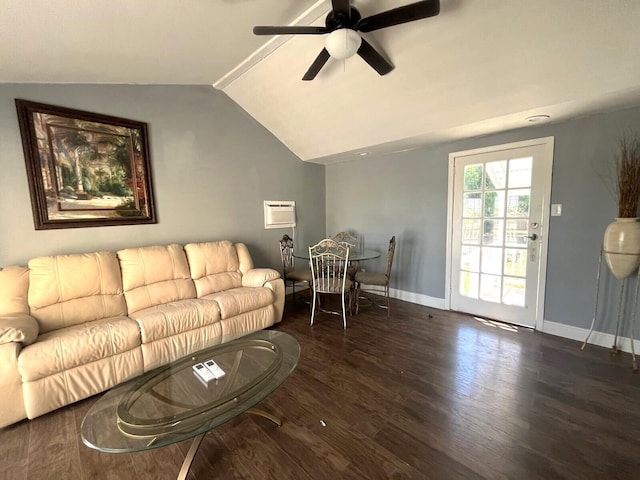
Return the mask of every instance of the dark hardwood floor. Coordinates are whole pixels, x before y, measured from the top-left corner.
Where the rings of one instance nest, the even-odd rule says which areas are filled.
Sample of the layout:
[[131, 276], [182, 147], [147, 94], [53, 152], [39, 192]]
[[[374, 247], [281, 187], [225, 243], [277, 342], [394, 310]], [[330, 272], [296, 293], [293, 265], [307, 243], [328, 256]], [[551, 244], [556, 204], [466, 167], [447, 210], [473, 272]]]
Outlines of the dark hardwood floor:
[[[320, 315], [315, 326], [310, 327], [308, 305], [288, 305], [283, 322], [275, 328], [293, 334], [303, 347], [297, 371], [260, 406], [284, 419], [280, 429], [264, 418], [242, 415], [206, 435], [190, 472], [190, 479], [431, 479], [640, 479], [640, 376], [632, 373], [628, 355], [611, 359], [607, 349], [590, 346], [582, 352], [577, 342], [483, 321], [460, 315], [393, 300], [391, 318], [378, 308], [366, 308], [356, 317], [350, 317], [348, 329], [343, 331], [340, 317]], [[50, 414], [0, 430], [0, 479], [175, 479], [190, 441], [136, 454], [105, 454], [83, 446], [78, 427], [97, 396]]]

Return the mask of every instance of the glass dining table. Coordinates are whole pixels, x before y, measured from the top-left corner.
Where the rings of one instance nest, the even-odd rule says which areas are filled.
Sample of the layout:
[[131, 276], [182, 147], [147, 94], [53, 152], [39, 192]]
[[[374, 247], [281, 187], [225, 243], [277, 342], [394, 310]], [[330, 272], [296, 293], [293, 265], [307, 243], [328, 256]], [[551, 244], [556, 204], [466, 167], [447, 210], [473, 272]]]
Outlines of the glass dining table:
[[[381, 255], [379, 251], [368, 249], [354, 249], [349, 251], [349, 258], [348, 260], [349, 264], [353, 265], [353, 263], [377, 258]], [[308, 248], [307, 250], [299, 251], [294, 252], [293, 256], [298, 259], [305, 260], [309, 260], [310, 258]]]

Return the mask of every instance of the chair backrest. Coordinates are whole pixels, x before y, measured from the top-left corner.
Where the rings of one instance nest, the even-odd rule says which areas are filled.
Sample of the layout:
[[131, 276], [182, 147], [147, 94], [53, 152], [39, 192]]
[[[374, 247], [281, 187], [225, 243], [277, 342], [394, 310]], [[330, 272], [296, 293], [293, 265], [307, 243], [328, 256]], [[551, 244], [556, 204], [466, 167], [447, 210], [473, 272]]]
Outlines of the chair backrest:
[[293, 245], [293, 241], [289, 235], [285, 234], [280, 241], [280, 249], [283, 268], [283, 278], [286, 279], [288, 273], [294, 269]]
[[387, 282], [389, 281], [391, 273], [391, 271], [394, 255], [396, 244], [396, 240], [395, 236], [392, 236], [389, 243], [387, 259], [387, 266], [385, 275], [386, 275]]
[[330, 238], [339, 243], [345, 244], [355, 248], [357, 245], [358, 240], [355, 236], [348, 232], [344, 231], [338, 233]]
[[349, 255], [349, 245], [339, 243], [332, 239], [324, 239], [317, 244], [309, 247], [309, 253], [313, 284], [313, 288], [316, 293], [326, 293], [343, 294], [344, 292], [347, 274], [347, 266]]

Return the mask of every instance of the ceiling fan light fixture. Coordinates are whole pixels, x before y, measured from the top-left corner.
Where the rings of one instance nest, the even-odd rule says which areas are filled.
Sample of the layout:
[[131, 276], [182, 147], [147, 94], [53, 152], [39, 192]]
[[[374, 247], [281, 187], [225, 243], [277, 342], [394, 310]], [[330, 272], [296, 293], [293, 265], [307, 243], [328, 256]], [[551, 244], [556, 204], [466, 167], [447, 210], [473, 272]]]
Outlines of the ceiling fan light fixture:
[[347, 28], [340, 28], [330, 33], [326, 38], [325, 47], [331, 56], [333, 58], [341, 60], [346, 59], [356, 54], [362, 42], [361, 36], [354, 30]]

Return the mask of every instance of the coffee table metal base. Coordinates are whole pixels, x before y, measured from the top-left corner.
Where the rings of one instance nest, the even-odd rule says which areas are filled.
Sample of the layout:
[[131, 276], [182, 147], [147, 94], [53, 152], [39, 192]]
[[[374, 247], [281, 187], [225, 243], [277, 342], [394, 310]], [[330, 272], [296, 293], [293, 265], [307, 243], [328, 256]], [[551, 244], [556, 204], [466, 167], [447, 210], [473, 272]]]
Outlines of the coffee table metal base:
[[245, 413], [263, 417], [271, 421], [279, 427], [281, 427], [282, 423], [280, 419], [279, 419], [273, 415], [261, 409], [254, 407], [252, 407], [245, 411]]
[[[203, 439], [207, 432], [206, 432], [195, 437], [184, 460], [177, 478], [177, 480], [186, 480], [187, 477], [196, 454], [201, 444]], [[282, 421], [273, 415], [259, 408], [252, 407], [244, 412], [246, 413], [259, 416], [267, 419], [271, 421], [279, 427], [282, 425]]]

